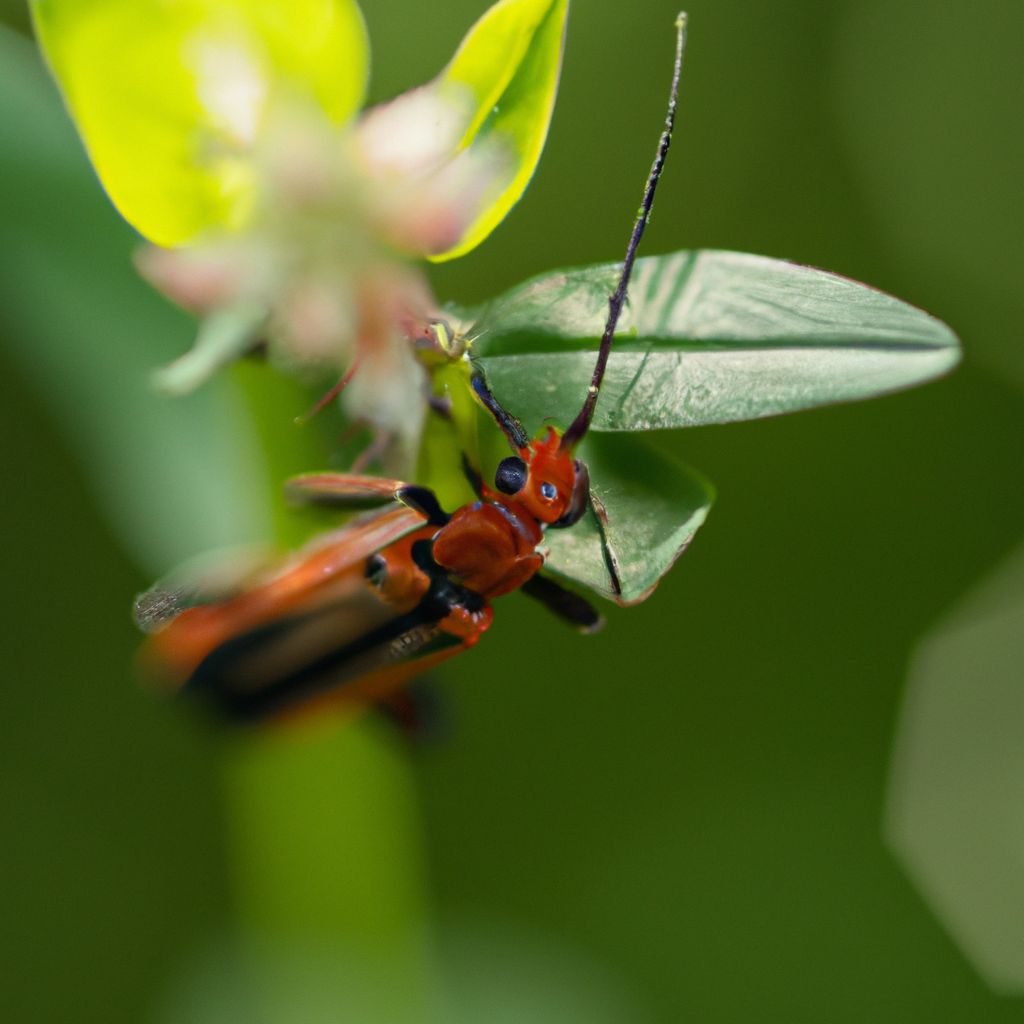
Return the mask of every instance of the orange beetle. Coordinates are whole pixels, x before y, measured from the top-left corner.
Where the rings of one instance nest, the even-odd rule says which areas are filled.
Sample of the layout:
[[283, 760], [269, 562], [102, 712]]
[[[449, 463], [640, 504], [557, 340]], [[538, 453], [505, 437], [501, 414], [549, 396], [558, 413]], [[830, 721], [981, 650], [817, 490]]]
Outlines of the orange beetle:
[[[494, 618], [490, 600], [520, 588], [584, 631], [597, 629], [601, 619], [588, 601], [538, 573], [545, 559], [537, 549], [546, 528], [565, 528], [578, 521], [588, 507], [589, 479], [585, 465], [562, 444], [566, 438], [550, 427], [540, 439], [517, 446], [517, 453], [498, 464], [493, 490], [472, 477], [479, 499], [446, 515], [429, 489], [393, 479], [328, 473], [303, 475], [288, 482], [288, 493], [297, 500], [342, 507], [370, 503], [396, 503], [316, 539], [284, 564], [245, 580], [233, 595], [187, 607], [189, 594], [158, 586], [137, 600], [136, 620], [152, 634], [142, 655], [150, 673], [174, 687], [207, 692], [232, 718], [261, 718], [320, 697], [359, 705], [391, 697], [406, 680], [477, 642]], [[487, 391], [481, 378], [475, 379], [477, 393]], [[508, 417], [504, 423], [520, 433], [522, 429]]]
[[539, 438], [530, 441], [519, 422], [502, 408], [478, 371], [472, 375], [473, 391], [501, 428], [515, 453], [499, 463], [492, 489], [467, 469], [478, 499], [447, 515], [429, 488], [392, 479], [332, 473], [308, 474], [289, 480], [288, 491], [296, 500], [344, 507], [369, 504], [386, 506], [317, 539], [282, 565], [249, 576], [218, 595], [159, 585], [136, 600], [136, 620], [150, 635], [142, 655], [148, 670], [175, 688], [205, 692], [233, 718], [260, 718], [323, 699], [360, 705], [389, 698], [410, 678], [476, 643], [492, 622], [491, 600], [519, 588], [583, 631], [594, 631], [602, 620], [589, 602], [540, 573], [545, 558], [538, 548], [546, 529], [570, 528], [589, 508], [589, 477], [586, 466], [572, 453], [589, 428], [636, 255], [670, 143], [682, 57], [683, 25], [677, 22], [677, 48], [667, 118], [630, 239], [584, 405], [564, 434], [549, 426]]

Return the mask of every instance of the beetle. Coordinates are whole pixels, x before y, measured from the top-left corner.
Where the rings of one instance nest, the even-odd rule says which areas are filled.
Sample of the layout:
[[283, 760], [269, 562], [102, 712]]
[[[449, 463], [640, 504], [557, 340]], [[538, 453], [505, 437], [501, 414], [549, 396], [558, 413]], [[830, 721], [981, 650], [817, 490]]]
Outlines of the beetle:
[[507, 438], [513, 453], [499, 463], [491, 487], [463, 460], [477, 499], [447, 514], [430, 488], [394, 479], [339, 473], [310, 473], [291, 479], [285, 487], [296, 501], [342, 507], [377, 505], [371, 513], [319, 537], [284, 563], [245, 576], [217, 594], [159, 585], [136, 599], [136, 620], [150, 635], [142, 653], [147, 669], [174, 689], [204, 692], [232, 718], [258, 719], [323, 700], [359, 705], [390, 699], [409, 678], [476, 644], [493, 620], [492, 599], [519, 589], [582, 631], [598, 629], [601, 618], [589, 602], [541, 572], [545, 558], [539, 546], [546, 530], [572, 528], [589, 508], [589, 473], [574, 451], [589, 429], [636, 256], [671, 140], [685, 37], [685, 21], [677, 20], [676, 53], [666, 121], [630, 238], [587, 392], [578, 415], [563, 433], [550, 425], [531, 441], [519, 421], [501, 406], [478, 367], [471, 374], [471, 389]]

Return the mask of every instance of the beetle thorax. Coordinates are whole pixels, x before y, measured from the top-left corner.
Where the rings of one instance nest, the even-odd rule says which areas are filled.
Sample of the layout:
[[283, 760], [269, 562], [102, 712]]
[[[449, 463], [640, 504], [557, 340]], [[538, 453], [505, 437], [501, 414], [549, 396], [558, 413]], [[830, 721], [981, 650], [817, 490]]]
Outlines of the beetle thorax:
[[452, 517], [449, 523], [437, 532], [433, 545], [433, 558], [441, 566], [453, 574], [462, 585], [486, 598], [495, 597], [516, 589], [533, 576], [543, 563], [543, 557], [535, 550], [543, 535], [541, 525], [522, 507], [516, 508], [516, 503], [482, 500], [459, 509]]

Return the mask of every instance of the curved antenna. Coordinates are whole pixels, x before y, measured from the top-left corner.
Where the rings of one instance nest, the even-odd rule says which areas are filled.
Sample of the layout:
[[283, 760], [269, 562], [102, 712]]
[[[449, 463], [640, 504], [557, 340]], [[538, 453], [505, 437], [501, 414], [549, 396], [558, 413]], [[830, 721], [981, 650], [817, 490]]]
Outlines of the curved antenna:
[[475, 370], [471, 377], [471, 385], [474, 392], [482, 404], [488, 409], [496, 423], [505, 435], [514, 451], [520, 452], [529, 446], [529, 437], [526, 433], [520, 421], [505, 410], [491, 391], [481, 372]]
[[649, 219], [655, 193], [670, 145], [676, 115], [677, 97], [687, 34], [687, 14], [680, 11], [675, 23], [677, 35], [674, 67], [665, 125], [660, 138], [655, 159], [648, 177], [642, 200], [628, 245], [619, 282], [614, 292], [609, 298], [609, 315], [599, 348], [598, 356], [586, 399], [580, 412], [562, 437], [559, 450], [572, 449], [583, 437], [589, 428], [607, 364], [615, 331], [625, 299], [638, 247]]

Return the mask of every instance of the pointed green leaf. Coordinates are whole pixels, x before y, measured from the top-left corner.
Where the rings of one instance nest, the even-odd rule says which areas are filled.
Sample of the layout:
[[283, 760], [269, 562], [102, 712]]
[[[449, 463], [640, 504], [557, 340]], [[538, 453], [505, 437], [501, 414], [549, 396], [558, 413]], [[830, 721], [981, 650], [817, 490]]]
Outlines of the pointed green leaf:
[[522, 195], [534, 171], [547, 136], [559, 78], [569, 0], [503, 0], [492, 7], [470, 30], [453, 59], [435, 83], [443, 89], [457, 85], [472, 98], [473, 108], [459, 149], [495, 154], [494, 177], [478, 212], [455, 245], [430, 257], [437, 262], [459, 257], [479, 245], [496, 227]]
[[[593, 422], [594, 431], [629, 431], [671, 428], [744, 420], [881, 394], [917, 384], [947, 372], [959, 359], [959, 341], [947, 326], [920, 310], [872, 288], [825, 271], [753, 255], [715, 251], [684, 252], [638, 260]], [[479, 336], [472, 349], [499, 400], [533, 431], [547, 418], [566, 426], [579, 410], [593, 367], [595, 350], [607, 316], [607, 303], [620, 267], [610, 264], [551, 273], [529, 281], [461, 319], [467, 336]]]
[[150, 240], [167, 247], [180, 244], [211, 228], [236, 226], [244, 220], [252, 200], [253, 170], [248, 158], [266, 112], [279, 101], [311, 103], [335, 123], [344, 123], [360, 105], [367, 75], [368, 49], [361, 13], [353, 0], [182, 0], [172, 3], [155, 0], [31, 0], [37, 35], [102, 183], [125, 218]]
[[551, 550], [546, 564], [549, 569], [623, 605], [644, 600], [685, 549], [706, 516], [715, 495], [709, 483], [695, 471], [672, 460], [640, 438], [597, 434], [589, 436], [580, 450], [591, 474], [591, 509], [581, 522], [568, 529], [547, 531], [545, 542]]

